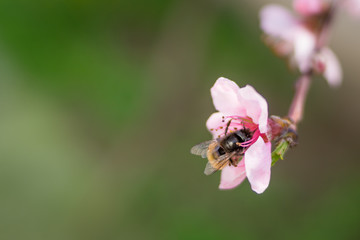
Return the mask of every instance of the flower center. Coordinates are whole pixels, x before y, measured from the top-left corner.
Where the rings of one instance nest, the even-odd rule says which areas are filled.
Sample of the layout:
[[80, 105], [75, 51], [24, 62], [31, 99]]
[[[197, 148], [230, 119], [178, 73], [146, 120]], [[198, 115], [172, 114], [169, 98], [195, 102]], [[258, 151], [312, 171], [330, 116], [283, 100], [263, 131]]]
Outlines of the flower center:
[[258, 126], [258, 124], [253, 123], [252, 119], [248, 117], [241, 117], [236, 115], [232, 115], [230, 116], [223, 116], [222, 122], [223, 124], [214, 129], [209, 129], [212, 131], [219, 131], [218, 139], [219, 138], [221, 138], [227, 135], [227, 134], [242, 130], [248, 132], [251, 137], [250, 139], [244, 142], [241, 142], [235, 143], [239, 146], [244, 148], [248, 148], [250, 146], [255, 142], [256, 142], [260, 135], [261, 135]]

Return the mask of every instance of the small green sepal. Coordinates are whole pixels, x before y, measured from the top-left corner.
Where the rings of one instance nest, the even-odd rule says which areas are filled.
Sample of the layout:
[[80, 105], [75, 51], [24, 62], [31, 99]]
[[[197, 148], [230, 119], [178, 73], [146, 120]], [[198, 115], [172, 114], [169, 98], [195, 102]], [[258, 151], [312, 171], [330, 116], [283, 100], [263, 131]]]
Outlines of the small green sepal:
[[283, 139], [279, 142], [274, 150], [271, 155], [272, 159], [272, 167], [279, 159], [283, 160], [283, 158], [286, 152], [289, 148], [289, 142]]

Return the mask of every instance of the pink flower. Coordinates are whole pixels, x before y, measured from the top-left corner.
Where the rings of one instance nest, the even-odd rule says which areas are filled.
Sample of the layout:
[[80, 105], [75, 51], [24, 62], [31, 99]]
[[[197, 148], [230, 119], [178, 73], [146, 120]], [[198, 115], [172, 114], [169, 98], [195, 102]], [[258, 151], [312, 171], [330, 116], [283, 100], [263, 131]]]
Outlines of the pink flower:
[[244, 143], [246, 150], [243, 158], [236, 167], [232, 166], [227, 166], [222, 170], [221, 175], [220, 189], [230, 189], [236, 187], [247, 177], [251, 185], [252, 190], [260, 194], [268, 187], [270, 179], [271, 165], [271, 144], [266, 135], [268, 131], [268, 106], [266, 100], [252, 87], [248, 85], [240, 89], [235, 82], [222, 77], [219, 78], [211, 89], [211, 93], [214, 105], [218, 112], [212, 114], [207, 121], [207, 127], [215, 139], [224, 135], [224, 130], [230, 119], [231, 120], [228, 131], [235, 131], [239, 129], [246, 128], [253, 132], [252, 140]]
[[[341, 66], [335, 54], [328, 48], [324, 47], [317, 49], [317, 38], [319, 34], [313, 26], [316, 22], [312, 21], [320, 21], [322, 17], [309, 19], [305, 18], [299, 18], [295, 16], [285, 8], [279, 5], [273, 4], [263, 7], [260, 13], [260, 24], [262, 29], [267, 36], [266, 41], [275, 52], [277, 54], [283, 57], [287, 57], [291, 63], [292, 63], [303, 73], [316, 69], [317, 72], [322, 74], [331, 86], [335, 86], [340, 85], [342, 78]], [[303, 0], [294, 2], [294, 6], [304, 5], [308, 4], [306, 8], [310, 8], [310, 2]], [[319, 59], [318, 55], [321, 55], [321, 62], [323, 65], [321, 69], [315, 66], [319, 64]], [[317, 0], [308, 0], [311, 1], [319, 1]], [[326, 52], [326, 54], [322, 54], [322, 52]], [[306, 10], [298, 10], [299, 11], [304, 11]]]

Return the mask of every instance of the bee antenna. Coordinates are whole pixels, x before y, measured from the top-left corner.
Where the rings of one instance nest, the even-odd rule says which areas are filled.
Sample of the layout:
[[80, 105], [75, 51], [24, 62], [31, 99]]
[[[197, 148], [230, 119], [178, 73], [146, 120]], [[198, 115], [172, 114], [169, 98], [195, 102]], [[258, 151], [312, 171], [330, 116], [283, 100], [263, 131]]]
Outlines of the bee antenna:
[[242, 121], [243, 129], [245, 129], [245, 124], [243, 120]]
[[228, 122], [226, 126], [225, 132], [225, 136], [226, 135], [229, 127], [232, 120], [232, 117]]

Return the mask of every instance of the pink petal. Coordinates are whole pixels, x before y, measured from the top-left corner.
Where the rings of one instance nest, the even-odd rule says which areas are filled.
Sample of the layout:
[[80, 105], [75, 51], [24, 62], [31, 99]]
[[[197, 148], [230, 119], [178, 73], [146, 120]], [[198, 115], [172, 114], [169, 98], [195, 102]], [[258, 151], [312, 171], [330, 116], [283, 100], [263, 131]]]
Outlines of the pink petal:
[[237, 167], [229, 166], [226, 167], [222, 170], [221, 175], [221, 179], [219, 187], [221, 189], [231, 189], [237, 186], [241, 183], [242, 183], [246, 176], [244, 161], [240, 161]]
[[[208, 129], [213, 136], [214, 139], [218, 138], [218, 135], [222, 133], [224, 133], [219, 131], [221, 130], [216, 131], [214, 130], [224, 125], [224, 122], [222, 122], [224, 114], [220, 112], [215, 112], [217, 113], [213, 113], [208, 119], [206, 123], [206, 125]], [[224, 131], [223, 129], [222, 131]]]
[[265, 191], [268, 186], [270, 181], [271, 167], [271, 142], [265, 143], [264, 141], [260, 136], [257, 141], [251, 146], [249, 148], [245, 153], [244, 159], [245, 163], [246, 174], [251, 185], [252, 190], [259, 194]]
[[297, 24], [297, 20], [292, 14], [292, 13], [285, 8], [280, 5], [275, 4], [271, 4], [262, 8], [260, 12], [260, 21], [261, 29], [267, 34], [276, 37], [282, 38], [286, 40], [292, 37], [292, 33]]
[[323, 74], [324, 76], [327, 80], [330, 86], [334, 87], [338, 87], [342, 82], [342, 76], [343, 76], [341, 64], [336, 56], [333, 51], [328, 48], [323, 48], [320, 53], [320, 57], [324, 60], [325, 66], [325, 70]]
[[215, 82], [215, 83], [213, 87], [211, 89], [211, 93], [214, 105], [217, 110], [227, 116], [230, 115], [234, 115], [245, 116], [245, 110], [244, 106], [241, 106], [239, 102], [237, 97], [239, 88], [237, 84], [234, 82], [228, 79], [221, 77]]
[[254, 123], [258, 124], [259, 125], [259, 129], [261, 133], [266, 133], [267, 131], [268, 117], [268, 107], [267, 102], [264, 97], [259, 94], [252, 86], [248, 85], [246, 85], [246, 86], [240, 89], [238, 93], [238, 99], [241, 105], [246, 107], [246, 116], [251, 117]]
[[312, 60], [316, 45], [316, 39], [315, 35], [304, 27], [299, 26], [301, 27], [298, 27], [294, 35], [294, 58], [301, 72], [305, 72], [309, 70], [311, 68]]
[[294, 0], [293, 5], [294, 9], [300, 14], [305, 16], [321, 14], [325, 9], [326, 11], [326, 4], [325, 0]]

